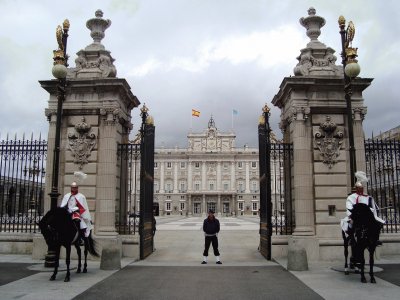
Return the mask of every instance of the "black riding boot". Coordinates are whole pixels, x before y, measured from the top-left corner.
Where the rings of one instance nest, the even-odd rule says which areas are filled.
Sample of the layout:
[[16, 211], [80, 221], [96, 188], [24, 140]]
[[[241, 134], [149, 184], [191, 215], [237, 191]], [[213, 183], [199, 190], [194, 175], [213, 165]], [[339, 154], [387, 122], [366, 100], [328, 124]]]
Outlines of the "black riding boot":
[[82, 230], [80, 228], [80, 221], [81, 223], [80, 219], [75, 219], [73, 220], [78, 232], [78, 236], [77, 241], [81, 247], [82, 245], [83, 247], [84, 243], [82, 239]]

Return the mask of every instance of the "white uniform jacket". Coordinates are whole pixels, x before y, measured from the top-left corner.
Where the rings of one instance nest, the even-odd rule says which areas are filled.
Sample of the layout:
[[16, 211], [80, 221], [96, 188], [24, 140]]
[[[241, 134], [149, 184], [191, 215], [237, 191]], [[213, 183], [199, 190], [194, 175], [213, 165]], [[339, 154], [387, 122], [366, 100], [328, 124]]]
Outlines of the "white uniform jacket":
[[349, 225], [348, 220], [349, 222], [349, 216], [351, 215], [351, 211], [350, 211], [356, 203], [362, 203], [366, 205], [369, 205], [369, 199], [371, 198], [371, 203], [372, 207], [370, 207], [371, 210], [376, 220], [384, 225], [385, 221], [384, 220], [377, 216], [377, 208], [378, 208], [373, 198], [369, 196], [368, 195], [353, 193], [347, 197], [346, 203], [346, 207], [347, 211], [346, 212], [347, 216], [343, 219], [341, 221], [341, 225], [342, 229], [346, 232], [348, 229]]
[[68, 210], [72, 212], [79, 208], [78, 207], [77, 202], [79, 202], [81, 206], [83, 206], [85, 210], [81, 215], [81, 223], [80, 225], [81, 229], [86, 229], [85, 234], [86, 237], [88, 237], [90, 233], [90, 231], [93, 227], [91, 221], [91, 217], [86, 199], [86, 198], [83, 194], [79, 193], [75, 194], [77, 195], [72, 195], [71, 193], [67, 193], [63, 198], [61, 203], [61, 207], [67, 206]]

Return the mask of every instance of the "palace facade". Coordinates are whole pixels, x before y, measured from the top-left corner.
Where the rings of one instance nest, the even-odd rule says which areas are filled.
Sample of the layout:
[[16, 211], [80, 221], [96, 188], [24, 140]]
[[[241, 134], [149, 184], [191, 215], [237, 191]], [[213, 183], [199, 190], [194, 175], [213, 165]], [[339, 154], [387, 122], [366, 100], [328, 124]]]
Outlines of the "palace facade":
[[[175, 148], [171, 149], [155, 148], [154, 185], [154, 201], [157, 215], [174, 215], [197, 216], [204, 215], [212, 208], [219, 216], [252, 215], [257, 215], [259, 210], [259, 159], [258, 148], [251, 148], [246, 145], [242, 148], [235, 148], [235, 134], [222, 132], [217, 129], [213, 118], [211, 117], [208, 123], [208, 127], [203, 133], [188, 133], [188, 147], [184, 149]], [[273, 207], [280, 210], [283, 206], [280, 188], [282, 179], [278, 176], [272, 176], [272, 189]], [[279, 173], [281, 167], [278, 163], [271, 164], [271, 171], [275, 174]], [[137, 199], [136, 207], [140, 207]]]

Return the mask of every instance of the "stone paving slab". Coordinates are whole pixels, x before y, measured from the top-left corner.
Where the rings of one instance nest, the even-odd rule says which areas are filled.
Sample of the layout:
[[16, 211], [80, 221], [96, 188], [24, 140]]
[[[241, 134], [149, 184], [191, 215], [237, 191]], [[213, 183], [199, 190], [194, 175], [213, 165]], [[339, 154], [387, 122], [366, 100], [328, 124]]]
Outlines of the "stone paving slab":
[[295, 277], [278, 265], [267, 267], [229, 267], [219, 266], [213, 269], [207, 266], [197, 267], [151, 267], [130, 265], [114, 275], [97, 284], [74, 299], [133, 299], [148, 300], [152, 299], [179, 300], [194, 299], [198, 300], [207, 299], [235, 300], [252, 299], [305, 299], [310, 300], [322, 298]]

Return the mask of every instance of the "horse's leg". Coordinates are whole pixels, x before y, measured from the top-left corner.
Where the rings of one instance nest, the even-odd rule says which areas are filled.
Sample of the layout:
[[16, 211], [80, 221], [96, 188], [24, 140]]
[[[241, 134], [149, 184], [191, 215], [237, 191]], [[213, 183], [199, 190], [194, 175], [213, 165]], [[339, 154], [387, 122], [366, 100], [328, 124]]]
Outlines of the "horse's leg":
[[344, 232], [342, 230], [342, 235], [344, 243], [344, 248], [345, 264], [344, 268], [345, 272], [345, 275], [349, 275], [348, 264], [348, 238], [346, 237]]
[[359, 270], [357, 266], [356, 255], [356, 249], [354, 244], [355, 243], [351, 244], [351, 248], [350, 263], [350, 268], [352, 271], [353, 269], [355, 273], [359, 273]]
[[87, 259], [89, 244], [89, 242], [88, 238], [85, 237], [84, 240], [84, 264], [83, 273], [87, 273]]
[[67, 271], [66, 276], [64, 280], [64, 282], [69, 282], [70, 280], [70, 259], [71, 249], [71, 245], [68, 245], [64, 248], [66, 248], [66, 261]]
[[373, 269], [374, 265], [374, 253], [376, 249], [376, 248], [375, 244], [368, 249], [369, 251], [369, 256], [370, 272], [369, 271], [370, 277], [370, 282], [372, 283], [376, 283], [376, 281], [374, 277], [374, 273]]
[[362, 283], [366, 283], [367, 282], [365, 276], [364, 272], [365, 262], [364, 253], [365, 249], [361, 251], [360, 256], [360, 267], [361, 281]]
[[58, 245], [56, 246], [55, 257], [55, 265], [53, 273], [51, 277], [50, 276], [50, 281], [54, 281], [56, 278], [56, 276], [58, 272], [59, 263], [60, 251], [60, 247], [62, 246]]
[[76, 249], [78, 257], [78, 265], [76, 273], [81, 273], [81, 249], [79, 245], [79, 242], [75, 242], [74, 245]]

